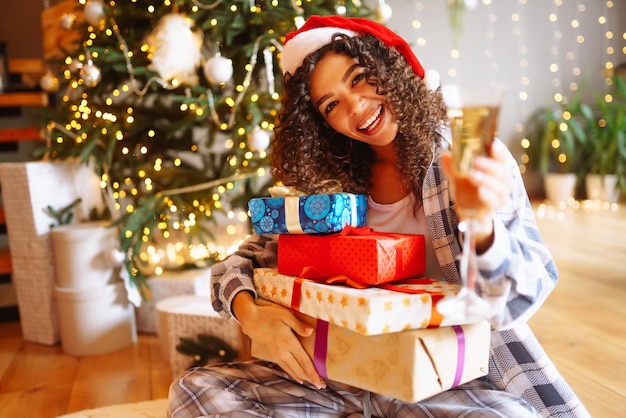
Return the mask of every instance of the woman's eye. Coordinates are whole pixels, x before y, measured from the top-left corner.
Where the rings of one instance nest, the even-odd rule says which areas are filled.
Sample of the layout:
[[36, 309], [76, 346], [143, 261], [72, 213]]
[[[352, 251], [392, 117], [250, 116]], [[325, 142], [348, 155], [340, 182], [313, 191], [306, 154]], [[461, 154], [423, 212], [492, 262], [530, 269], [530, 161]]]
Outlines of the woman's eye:
[[326, 107], [325, 106], [324, 113], [327, 114], [336, 106], [337, 102], [336, 101], [332, 101], [334, 102], [330, 102]]
[[355, 85], [360, 81], [365, 78], [365, 74], [363, 73], [358, 73], [354, 78], [352, 82], [353, 85]]

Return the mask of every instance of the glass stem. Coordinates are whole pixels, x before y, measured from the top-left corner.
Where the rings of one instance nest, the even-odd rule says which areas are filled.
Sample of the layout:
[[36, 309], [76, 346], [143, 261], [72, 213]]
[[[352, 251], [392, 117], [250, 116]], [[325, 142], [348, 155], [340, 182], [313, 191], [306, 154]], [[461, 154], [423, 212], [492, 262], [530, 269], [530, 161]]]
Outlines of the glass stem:
[[477, 274], [477, 260], [475, 236], [475, 223], [472, 219], [459, 222], [459, 229], [463, 234], [463, 246], [460, 267], [462, 274], [463, 285], [471, 292], [475, 291], [475, 286]]

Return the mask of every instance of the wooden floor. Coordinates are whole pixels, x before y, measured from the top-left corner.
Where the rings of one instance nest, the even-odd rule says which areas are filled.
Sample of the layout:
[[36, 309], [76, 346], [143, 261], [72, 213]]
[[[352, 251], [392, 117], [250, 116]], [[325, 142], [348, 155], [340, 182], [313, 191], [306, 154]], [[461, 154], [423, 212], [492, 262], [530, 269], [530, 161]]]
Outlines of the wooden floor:
[[[554, 256], [560, 271], [560, 283], [543, 307], [531, 320], [531, 325], [558, 368], [586, 405], [594, 418], [625, 417], [626, 400], [626, 209], [567, 210], [558, 213], [547, 207], [537, 206], [538, 220], [543, 237]], [[141, 335], [136, 345], [112, 354], [78, 358], [63, 354], [60, 346], [51, 347], [22, 341], [19, 323], [0, 323], [0, 417], [29, 417], [47, 418], [84, 409], [166, 397], [171, 375], [168, 364], [162, 359], [157, 338], [151, 335]]]

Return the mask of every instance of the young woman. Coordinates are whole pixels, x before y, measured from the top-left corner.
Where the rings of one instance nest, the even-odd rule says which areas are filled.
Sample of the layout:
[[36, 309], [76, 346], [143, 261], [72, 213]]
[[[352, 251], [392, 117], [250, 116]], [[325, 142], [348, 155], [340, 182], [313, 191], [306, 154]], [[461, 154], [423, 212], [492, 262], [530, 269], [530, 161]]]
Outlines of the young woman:
[[[392, 417], [479, 417], [588, 416], [586, 410], [560, 376], [525, 323], [540, 306], [557, 282], [557, 268], [541, 241], [516, 162], [502, 143], [496, 140], [489, 157], [477, 158], [469, 179], [479, 190], [482, 231], [477, 238], [479, 267], [489, 293], [499, 295], [498, 311], [490, 318], [493, 327], [489, 375], [413, 404], [403, 402], [321, 378], [295, 335], [308, 336], [314, 331], [291, 310], [257, 299], [252, 280], [253, 267], [275, 267], [277, 244], [273, 236], [253, 236], [233, 255], [212, 269], [212, 295], [214, 308], [223, 315], [236, 318], [252, 343], [253, 361], [217, 365], [190, 370], [171, 385], [169, 417], [219, 416], [296, 417], [336, 417], [359, 416]], [[451, 154], [445, 150], [446, 113], [437, 76], [424, 70], [406, 42], [385, 27], [363, 18], [311, 17], [301, 29], [287, 36], [281, 60], [285, 81], [282, 112], [271, 155], [274, 179], [306, 193], [316, 193], [325, 180], [337, 180], [346, 192], [368, 194], [368, 225], [381, 232], [416, 233], [427, 236], [427, 275], [460, 284], [457, 260], [460, 250], [457, 226], [465, 208], [456, 206], [451, 177]]]

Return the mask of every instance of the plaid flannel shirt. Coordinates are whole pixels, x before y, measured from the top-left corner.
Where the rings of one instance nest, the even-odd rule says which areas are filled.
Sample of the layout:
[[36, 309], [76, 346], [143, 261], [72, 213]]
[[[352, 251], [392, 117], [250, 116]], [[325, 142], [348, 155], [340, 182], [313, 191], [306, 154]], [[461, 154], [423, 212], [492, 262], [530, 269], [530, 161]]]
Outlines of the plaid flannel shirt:
[[[538, 309], [557, 283], [558, 275], [553, 259], [541, 240], [518, 166], [513, 156], [509, 154], [510, 167], [515, 186], [511, 201], [495, 215], [494, 222], [495, 240], [490, 249], [478, 257], [478, 264], [482, 277], [486, 279], [487, 287], [494, 284], [491, 290], [501, 296], [491, 302], [503, 305], [500, 314], [491, 319], [492, 327], [490, 362], [488, 377], [497, 388], [524, 397], [544, 417], [590, 417], [589, 413], [555, 367], [535, 337], [526, 322]], [[430, 237], [445, 280], [460, 283], [458, 260], [460, 249], [457, 234], [457, 217], [449, 193], [449, 183], [436, 160], [429, 169], [423, 186], [423, 203]], [[212, 302], [214, 309], [224, 316], [233, 317], [231, 307], [234, 296], [241, 291], [248, 291], [256, 296], [252, 278], [254, 267], [276, 267], [277, 242], [274, 236], [253, 235], [236, 253], [212, 268]]]

